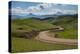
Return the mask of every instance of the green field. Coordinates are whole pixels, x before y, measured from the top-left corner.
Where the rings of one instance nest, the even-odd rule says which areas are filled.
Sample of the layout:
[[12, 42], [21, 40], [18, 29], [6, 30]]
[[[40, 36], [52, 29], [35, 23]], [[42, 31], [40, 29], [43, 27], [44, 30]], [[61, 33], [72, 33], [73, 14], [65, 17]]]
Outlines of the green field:
[[54, 24], [60, 26], [63, 28], [64, 28], [64, 30], [60, 32], [56, 32], [60, 38], [64, 38], [68, 39], [66, 38], [71, 39], [78, 39], [78, 23], [77, 16], [72, 16], [69, 18], [61, 16], [63, 17], [61, 18], [52, 24]]
[[34, 39], [28, 39], [20, 38], [16, 38], [12, 37], [12, 51], [13, 53], [18, 52], [25, 52], [38, 51], [43, 51], [54, 50], [58, 50], [71, 49], [76, 49], [77, 48], [76, 44], [75, 46], [73, 45], [69, 45], [55, 44], [51, 44], [38, 41]]
[[24, 35], [23, 32], [17, 32], [19, 29], [20, 28], [22, 28], [22, 31], [24, 31], [29, 32], [33, 30], [38, 31], [46, 29], [46, 30], [52, 28], [56, 27], [56, 26], [44, 21], [37, 20], [32, 18], [28, 18], [24, 19], [16, 19], [12, 20], [11, 25], [11, 31], [12, 29], [11, 33], [12, 31], [12, 36], [16, 37], [20, 37]]
[[31, 31], [32, 29], [35, 30], [47, 29], [52, 28], [56, 26], [44, 21], [37, 20], [30, 18], [27, 19], [18, 19], [12, 20], [12, 25], [13, 31], [15, 31], [19, 28], [23, 28], [24, 29], [22, 30]]
[[[53, 50], [57, 50], [72, 49], [76, 49], [79, 47], [76, 45], [71, 45], [57, 44], [52, 44], [41, 42], [37, 40], [33, 39], [35, 38], [29, 39], [25, 38], [21, 37], [21, 38], [18, 36], [23, 36], [23, 33], [18, 32], [16, 31], [20, 29], [18, 28], [22, 28], [23, 31], [27, 31], [28, 32], [34, 30], [38, 31], [46, 29], [46, 30], [49, 29], [53, 28], [57, 26], [60, 26], [64, 28], [64, 31], [59, 32], [55, 32], [60, 36], [58, 37], [62, 38], [77, 39], [78, 38], [77, 29], [77, 17], [73, 18], [71, 16], [71, 19], [68, 19], [64, 17], [62, 17], [62, 18], [56, 21], [52, 21], [44, 20], [46, 21], [37, 20], [33, 18], [20, 19], [16, 19], [12, 20], [11, 24], [11, 28], [12, 32], [11, 30], [12, 34], [12, 50], [11, 48], [12, 52], [25, 52], [36, 51], [40, 51]], [[53, 33], [52, 31], [51, 33]]]

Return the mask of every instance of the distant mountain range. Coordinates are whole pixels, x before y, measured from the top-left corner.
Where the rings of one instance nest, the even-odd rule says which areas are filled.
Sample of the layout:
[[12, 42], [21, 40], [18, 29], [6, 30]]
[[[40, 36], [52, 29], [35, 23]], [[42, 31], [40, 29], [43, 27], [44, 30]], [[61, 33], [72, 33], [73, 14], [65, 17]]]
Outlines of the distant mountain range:
[[57, 17], [57, 15], [38, 15], [31, 14], [23, 16], [17, 15], [11, 15], [12, 20], [13, 19], [20, 18], [20, 19], [25, 18], [29, 18], [33, 17], [37, 18], [41, 18], [41, 19], [49, 17]]
[[21, 19], [28, 18], [32, 18], [33, 17], [42, 19], [49, 18], [57, 18], [59, 16], [70, 15], [74, 15], [72, 14], [62, 14], [61, 12], [57, 12], [57, 14], [45, 15], [36, 15], [32, 13], [30, 13], [26, 15], [22, 16], [23, 15], [13, 15], [9, 14], [9, 17], [10, 15], [12, 19], [19, 19], [17, 18]]

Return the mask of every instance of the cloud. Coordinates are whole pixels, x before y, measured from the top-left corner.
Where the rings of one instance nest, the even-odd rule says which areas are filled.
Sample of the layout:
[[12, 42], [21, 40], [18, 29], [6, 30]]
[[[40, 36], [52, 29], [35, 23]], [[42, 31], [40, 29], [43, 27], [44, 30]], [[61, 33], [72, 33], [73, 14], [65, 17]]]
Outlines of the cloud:
[[63, 13], [66, 14], [74, 14], [78, 13], [78, 11], [72, 10], [63, 10]]
[[40, 11], [41, 9], [38, 7], [30, 6], [32, 7], [28, 7], [26, 10], [27, 12], [31, 12], [32, 13]]
[[35, 12], [38, 12], [44, 9], [46, 9], [52, 6], [50, 5], [52, 4], [42, 3], [35, 6], [31, 6], [26, 9], [28, 12], [33, 12], [31, 13]]
[[15, 15], [26, 13], [25, 10], [20, 7], [15, 7], [17, 8], [12, 8], [11, 10], [12, 14], [16, 14]]
[[12, 14], [22, 14], [35, 13], [40, 12], [44, 9], [46, 9], [52, 6], [50, 5], [52, 4], [42, 3], [40, 4], [39, 4], [35, 6], [31, 6], [27, 8], [25, 8], [25, 9], [20, 7], [12, 8]]
[[47, 3], [43, 3], [38, 5], [41, 9], [49, 8], [53, 5], [49, 3], [50, 4]]
[[[77, 13], [77, 9], [76, 12], [74, 9], [72, 10], [63, 9], [55, 7], [54, 8], [55, 5], [51, 3], [39, 3], [41, 4], [37, 4], [36, 6], [31, 6], [23, 8], [19, 7], [13, 8], [11, 9], [12, 13], [12, 15], [26, 15], [30, 13], [32, 13], [38, 15], [38, 14], [41, 15], [56, 14], [59, 12], [60, 12], [64, 14], [72, 14]], [[63, 7], [64, 6], [66, 6], [64, 5], [59, 5]], [[57, 5], [57, 4], [56, 3], [56, 5]], [[64, 8], [65, 8], [66, 7], [64, 7]]]

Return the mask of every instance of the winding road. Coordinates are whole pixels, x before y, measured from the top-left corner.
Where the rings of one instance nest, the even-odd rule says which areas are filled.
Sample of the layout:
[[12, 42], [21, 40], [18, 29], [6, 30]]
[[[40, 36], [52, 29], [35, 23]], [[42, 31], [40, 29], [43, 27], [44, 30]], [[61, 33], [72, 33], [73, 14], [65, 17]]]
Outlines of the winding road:
[[[52, 37], [48, 35], [48, 32], [50, 31], [43, 31], [39, 33], [39, 35], [34, 39], [36, 39], [43, 42], [52, 43], [61, 44], [74, 45], [78, 45], [78, 40], [72, 39], [65, 39]], [[53, 36], [54, 36], [54, 35], [53, 34]]]

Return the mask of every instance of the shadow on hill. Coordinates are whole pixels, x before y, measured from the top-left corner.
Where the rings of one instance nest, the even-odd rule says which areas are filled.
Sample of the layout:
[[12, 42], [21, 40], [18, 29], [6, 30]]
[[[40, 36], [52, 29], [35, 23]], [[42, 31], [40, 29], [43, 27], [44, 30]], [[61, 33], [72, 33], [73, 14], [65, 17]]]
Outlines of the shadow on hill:
[[39, 33], [39, 32], [34, 30], [27, 32], [28, 31], [19, 30], [15, 32], [12, 32], [12, 36], [14, 37], [21, 38], [25, 38], [30, 39], [36, 37]]

